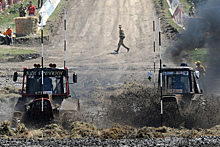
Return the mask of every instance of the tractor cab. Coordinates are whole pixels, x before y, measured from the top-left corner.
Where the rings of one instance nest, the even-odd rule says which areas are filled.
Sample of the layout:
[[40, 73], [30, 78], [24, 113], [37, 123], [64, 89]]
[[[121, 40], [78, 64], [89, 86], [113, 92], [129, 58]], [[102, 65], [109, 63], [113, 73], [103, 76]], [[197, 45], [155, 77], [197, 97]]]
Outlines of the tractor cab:
[[201, 91], [198, 82], [198, 75], [192, 67], [188, 67], [185, 63], [178, 67], [165, 67], [161, 68], [160, 73], [162, 73], [162, 79], [161, 79], [160, 75], [159, 78], [158, 84], [160, 85], [162, 80], [162, 88], [163, 102], [173, 102], [179, 105], [181, 101], [186, 101], [190, 102], [194, 97], [196, 100], [196, 95], [201, 95], [202, 93], [202, 89]]
[[[193, 68], [189, 67], [183, 67], [179, 66], [181, 67], [171, 67], [173, 68], [168, 67], [164, 67], [159, 71], [162, 72], [162, 81], [163, 93], [166, 94], [184, 94], [197, 93], [201, 93], [201, 91], [199, 87], [196, 74]], [[159, 76], [159, 81], [161, 80]], [[159, 83], [160, 85], [160, 82]]]
[[[61, 75], [52, 75], [54, 76], [49, 75], [45, 75], [43, 79], [44, 79], [43, 83], [43, 89], [42, 88], [42, 77], [40, 73], [40, 75], [29, 75], [29, 72], [37, 72], [37, 70], [29, 70], [25, 78], [26, 80], [24, 84], [25, 85], [26, 85], [23, 90], [23, 96], [35, 95], [36, 94], [41, 94], [43, 90], [43, 95], [44, 94], [53, 95], [58, 95], [65, 94], [64, 98], [68, 94], [68, 90], [66, 90], [67, 86], [64, 82], [65, 80], [65, 76]], [[57, 74], [59, 72], [63, 72], [65, 71], [60, 71], [56, 70], [48, 71], [48, 70], [45, 72], [52, 72], [55, 74]], [[39, 72], [41, 73], [41, 71]]]
[[[53, 118], [57, 114], [59, 110], [63, 109], [61, 105], [67, 105], [63, 102], [67, 102], [64, 100], [70, 97], [71, 97], [69, 89], [69, 82], [68, 69], [66, 68], [61, 68], [63, 69], [56, 68], [56, 64], [50, 64], [49, 67], [42, 68], [41, 69], [39, 64], [34, 64], [34, 68], [29, 69], [25, 68], [24, 69], [23, 74], [22, 93], [22, 97], [18, 99], [14, 109], [15, 109], [16, 114], [20, 113], [19, 115], [20, 117], [24, 115], [24, 114], [29, 118], [33, 119], [44, 118], [49, 120]], [[77, 81], [77, 76], [74, 72], [73, 76], [73, 80], [72, 83], [76, 83]], [[14, 75], [13, 80], [16, 81], [18, 76], [18, 72], [15, 72]], [[70, 110], [74, 110], [74, 105], [71, 106]], [[73, 102], [78, 104], [78, 99], [77, 99]], [[70, 103], [69, 100], [68, 103]]]
[[[62, 96], [63, 98], [67, 98], [69, 94], [68, 79], [68, 71], [67, 69], [49, 68], [38, 68], [38, 65], [37, 68], [28, 69], [24, 68], [23, 80], [22, 93], [22, 97], [27, 97], [34, 96], [38, 94], [46, 94], [56, 96]], [[42, 75], [43, 72], [43, 77]], [[42, 80], [43, 78], [43, 82]]]

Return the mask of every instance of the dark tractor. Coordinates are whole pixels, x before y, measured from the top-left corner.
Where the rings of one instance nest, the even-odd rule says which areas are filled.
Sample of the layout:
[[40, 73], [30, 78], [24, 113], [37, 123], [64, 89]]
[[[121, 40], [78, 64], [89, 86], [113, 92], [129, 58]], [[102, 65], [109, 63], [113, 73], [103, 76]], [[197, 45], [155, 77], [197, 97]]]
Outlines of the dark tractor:
[[[164, 113], [166, 113], [166, 108], [169, 107], [173, 107], [172, 109], [168, 109], [173, 112], [174, 112], [175, 108], [180, 114], [184, 114], [187, 110], [187, 109], [198, 106], [197, 104], [199, 100], [200, 101], [204, 102], [203, 99], [202, 91], [199, 86], [198, 81], [198, 75], [200, 74], [191, 67], [187, 67], [187, 64], [181, 64], [181, 66], [177, 67], [162, 67], [160, 71], [158, 72], [162, 73], [162, 95], [163, 103], [165, 111]], [[160, 75], [159, 77], [159, 86], [161, 82], [161, 80]]]

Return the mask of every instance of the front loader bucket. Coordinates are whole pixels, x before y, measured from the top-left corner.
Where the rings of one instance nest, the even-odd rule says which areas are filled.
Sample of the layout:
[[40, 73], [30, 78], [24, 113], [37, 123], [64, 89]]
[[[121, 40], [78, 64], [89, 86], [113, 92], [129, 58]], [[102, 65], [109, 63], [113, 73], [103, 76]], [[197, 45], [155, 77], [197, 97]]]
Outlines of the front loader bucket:
[[[188, 113], [189, 109], [191, 109], [193, 104], [193, 101], [197, 101], [195, 100], [200, 98], [194, 94], [195, 95], [189, 94], [175, 94], [173, 95], [167, 95], [163, 96], [163, 104], [165, 105], [169, 105], [169, 111], [171, 112], [178, 111], [181, 116], [186, 115], [184, 114]], [[163, 111], [166, 111], [166, 109], [164, 108], [165, 110]]]
[[70, 129], [71, 123], [75, 121], [79, 121], [80, 119], [80, 113], [79, 115], [80, 106], [79, 99], [75, 99], [71, 98], [73, 99], [67, 99], [63, 100], [63, 103], [62, 101], [61, 106], [59, 110], [59, 123], [66, 129]]
[[163, 97], [163, 115], [164, 125], [172, 127], [178, 127], [180, 123], [180, 115], [181, 109], [179, 108], [181, 108], [179, 104], [179, 102], [181, 98], [177, 95], [166, 95], [164, 96]]
[[67, 98], [69, 99], [64, 99], [61, 104], [60, 109], [62, 111], [66, 110], [65, 111], [71, 110], [69, 111], [75, 110], [76, 111], [80, 111], [80, 106], [79, 99], [71, 98]]
[[164, 113], [168, 112], [172, 112], [179, 111], [178, 101], [176, 97], [174, 96], [166, 96], [164, 97], [163, 98], [163, 107], [165, 112]]
[[176, 105], [176, 108], [180, 107], [179, 106], [179, 102], [181, 99], [181, 95], [164, 95], [163, 98], [163, 103], [169, 105]]
[[64, 128], [69, 130], [71, 126], [72, 123], [76, 121], [80, 121], [80, 114], [78, 112], [74, 111], [66, 111], [68, 112], [63, 112], [61, 116], [60, 117], [59, 125], [60, 123], [63, 127]]

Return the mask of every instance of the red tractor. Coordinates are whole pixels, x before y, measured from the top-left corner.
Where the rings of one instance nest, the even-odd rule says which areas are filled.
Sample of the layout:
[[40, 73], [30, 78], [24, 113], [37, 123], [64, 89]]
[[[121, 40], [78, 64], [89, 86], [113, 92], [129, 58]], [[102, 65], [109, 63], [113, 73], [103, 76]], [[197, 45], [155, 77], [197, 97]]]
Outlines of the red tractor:
[[[68, 70], [66, 67], [62, 69], [58, 69], [55, 64], [50, 64], [48, 68], [40, 68], [40, 64], [35, 64], [34, 66], [35, 68], [30, 69], [24, 68], [23, 75], [22, 92], [22, 96], [18, 100], [14, 108], [14, 112], [13, 121], [15, 125], [20, 122], [27, 123], [37, 123], [51, 121], [59, 122], [63, 125], [70, 122], [78, 119], [77, 114], [80, 108], [79, 99], [71, 97], [69, 89], [69, 84], [77, 83], [77, 76], [74, 72], [72, 83], [69, 83], [69, 79]], [[18, 74], [16, 71], [12, 80], [17, 81]]]

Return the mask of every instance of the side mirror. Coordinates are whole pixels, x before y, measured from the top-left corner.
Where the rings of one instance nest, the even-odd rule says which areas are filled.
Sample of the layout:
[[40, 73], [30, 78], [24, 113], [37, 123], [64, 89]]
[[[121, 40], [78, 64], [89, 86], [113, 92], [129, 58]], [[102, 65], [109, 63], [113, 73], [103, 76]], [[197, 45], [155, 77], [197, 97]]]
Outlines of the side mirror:
[[17, 81], [18, 73], [16, 72], [14, 72], [13, 79], [14, 83], [15, 82]]
[[199, 78], [199, 74], [200, 76], [199, 71], [195, 71], [195, 76], [198, 80]]
[[151, 82], [152, 77], [152, 73], [150, 72], [148, 72], [148, 78]]
[[77, 74], [75, 73], [73, 73], [73, 83], [77, 83]]

